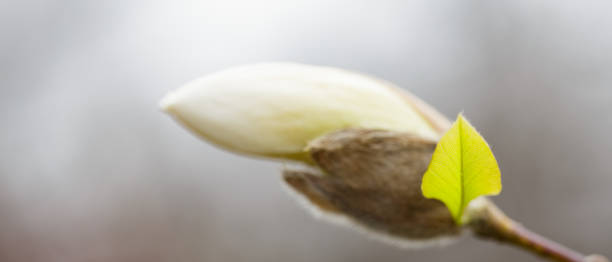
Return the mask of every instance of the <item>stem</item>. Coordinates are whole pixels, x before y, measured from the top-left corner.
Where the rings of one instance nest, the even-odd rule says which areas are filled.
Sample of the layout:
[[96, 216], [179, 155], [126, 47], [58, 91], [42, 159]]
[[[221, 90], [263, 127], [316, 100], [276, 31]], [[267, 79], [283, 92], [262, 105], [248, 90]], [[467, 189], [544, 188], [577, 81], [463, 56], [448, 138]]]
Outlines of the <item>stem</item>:
[[553, 261], [566, 262], [604, 262], [609, 261], [604, 257], [597, 255], [586, 256], [578, 252], [546, 238], [525, 228], [525, 227], [509, 218], [491, 202], [484, 197], [473, 202], [467, 210], [468, 225], [473, 231], [477, 237], [488, 239], [492, 239], [519, 247]]

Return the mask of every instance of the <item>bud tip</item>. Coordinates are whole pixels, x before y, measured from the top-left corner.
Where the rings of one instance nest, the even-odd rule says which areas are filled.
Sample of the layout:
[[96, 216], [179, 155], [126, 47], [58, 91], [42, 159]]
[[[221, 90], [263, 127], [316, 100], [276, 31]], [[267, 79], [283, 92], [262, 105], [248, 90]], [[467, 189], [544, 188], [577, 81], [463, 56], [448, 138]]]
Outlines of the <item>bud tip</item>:
[[169, 92], [163, 97], [159, 103], [159, 108], [164, 112], [168, 113], [172, 113], [174, 108], [177, 103], [178, 98], [175, 92]]

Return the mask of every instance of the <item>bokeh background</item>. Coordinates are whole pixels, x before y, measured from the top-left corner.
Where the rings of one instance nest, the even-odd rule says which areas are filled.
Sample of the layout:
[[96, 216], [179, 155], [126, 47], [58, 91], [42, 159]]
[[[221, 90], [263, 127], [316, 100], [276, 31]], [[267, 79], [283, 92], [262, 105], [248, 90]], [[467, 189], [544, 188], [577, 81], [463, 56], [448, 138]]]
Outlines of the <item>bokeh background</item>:
[[128, 0], [0, 0], [0, 262], [153, 261], [540, 261], [535, 257], [510, 247], [466, 237], [450, 247], [419, 250], [402, 250], [381, 244], [353, 231], [316, 221], [283, 192], [279, 184], [280, 163], [243, 158], [217, 149], [194, 137], [158, 110], [157, 102], [165, 93], [196, 77], [235, 65], [264, 61], [291, 61], [347, 68], [387, 79], [423, 98], [451, 118], [463, 110], [492, 146], [503, 173], [504, 193], [494, 199], [508, 214], [534, 230], [585, 253], [599, 253], [612, 257], [612, 46], [612, 1], [474, 1], [248, 0], [150, 1]]

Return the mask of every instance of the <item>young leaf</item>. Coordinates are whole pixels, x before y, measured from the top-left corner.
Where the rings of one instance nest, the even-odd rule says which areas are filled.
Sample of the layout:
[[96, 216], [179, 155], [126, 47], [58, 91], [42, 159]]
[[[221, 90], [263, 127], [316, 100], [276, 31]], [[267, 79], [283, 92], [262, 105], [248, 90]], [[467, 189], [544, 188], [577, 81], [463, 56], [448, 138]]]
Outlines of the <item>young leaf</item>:
[[441, 139], [436, 147], [428, 169], [423, 177], [421, 188], [424, 196], [428, 198], [434, 198], [443, 202], [448, 208], [457, 224], [461, 224], [462, 213], [471, 200], [483, 195], [497, 195], [501, 190], [501, 181], [499, 168], [496, 160], [487, 143], [468, 121], [460, 113], [453, 125]]

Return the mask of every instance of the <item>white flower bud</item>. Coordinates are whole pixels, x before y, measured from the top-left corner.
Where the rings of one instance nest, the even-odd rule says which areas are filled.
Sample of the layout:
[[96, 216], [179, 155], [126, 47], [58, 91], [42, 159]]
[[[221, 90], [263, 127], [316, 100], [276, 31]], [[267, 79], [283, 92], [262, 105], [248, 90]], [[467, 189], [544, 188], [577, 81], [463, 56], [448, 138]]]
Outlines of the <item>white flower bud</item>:
[[392, 86], [382, 81], [355, 73], [332, 68], [288, 63], [264, 63], [234, 68], [209, 75], [193, 81], [166, 96], [161, 102], [161, 107], [189, 129], [217, 145], [236, 152], [264, 156], [300, 159], [307, 155], [303, 150], [310, 141], [325, 134], [345, 128], [363, 128], [407, 132], [426, 139], [437, 140], [441, 134], [432, 116], [423, 116], [429, 108], [420, 101], [407, 99]]
[[215, 144], [236, 152], [254, 155], [286, 158], [308, 162], [317, 168], [287, 168], [283, 173], [285, 185], [320, 217], [325, 217], [368, 233], [387, 242], [407, 247], [423, 246], [456, 237], [461, 231], [444, 205], [437, 200], [425, 199], [420, 192], [420, 182], [439, 138], [450, 125], [449, 121], [417, 98], [383, 81], [339, 69], [287, 63], [267, 63], [234, 68], [198, 79], [167, 95], [161, 102], [161, 107], [189, 129]]

